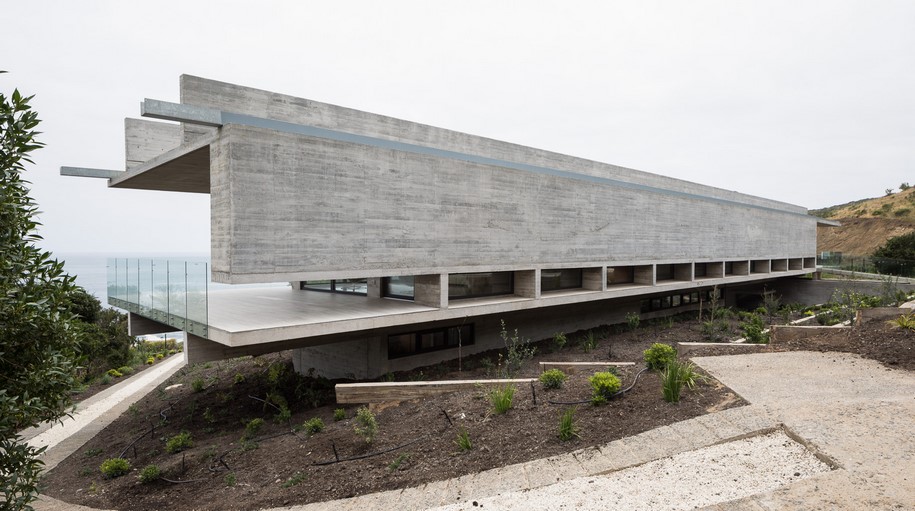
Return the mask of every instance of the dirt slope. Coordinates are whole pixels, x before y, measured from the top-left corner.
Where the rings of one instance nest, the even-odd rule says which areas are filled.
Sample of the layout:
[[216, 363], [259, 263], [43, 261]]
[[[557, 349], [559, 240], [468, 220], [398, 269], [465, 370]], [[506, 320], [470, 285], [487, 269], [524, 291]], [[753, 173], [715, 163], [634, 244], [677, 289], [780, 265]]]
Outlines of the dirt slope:
[[811, 211], [813, 215], [836, 220], [841, 223], [842, 227], [818, 227], [817, 238], [817, 251], [841, 252], [847, 255], [860, 256], [869, 255], [891, 238], [915, 231], [915, 188], [908, 189], [877, 198], [865, 199], [849, 203]]

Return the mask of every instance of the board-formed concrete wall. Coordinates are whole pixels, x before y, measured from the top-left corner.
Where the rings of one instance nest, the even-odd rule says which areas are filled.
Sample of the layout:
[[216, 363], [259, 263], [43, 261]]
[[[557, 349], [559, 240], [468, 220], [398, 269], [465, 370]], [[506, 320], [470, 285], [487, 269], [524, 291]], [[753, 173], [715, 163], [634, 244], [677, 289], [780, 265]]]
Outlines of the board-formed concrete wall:
[[[816, 220], [800, 207], [661, 176], [284, 95], [182, 75], [181, 98], [187, 104], [279, 121], [303, 124], [441, 150], [426, 154], [380, 144], [347, 142], [238, 124], [224, 124], [210, 150], [213, 279], [220, 282], [235, 283], [447, 273], [675, 262], [802, 258], [815, 255]], [[452, 157], [451, 151], [500, 161], [473, 162]], [[548, 168], [547, 172], [511, 167], [511, 163]], [[210, 129], [186, 128], [185, 137], [193, 137]]]

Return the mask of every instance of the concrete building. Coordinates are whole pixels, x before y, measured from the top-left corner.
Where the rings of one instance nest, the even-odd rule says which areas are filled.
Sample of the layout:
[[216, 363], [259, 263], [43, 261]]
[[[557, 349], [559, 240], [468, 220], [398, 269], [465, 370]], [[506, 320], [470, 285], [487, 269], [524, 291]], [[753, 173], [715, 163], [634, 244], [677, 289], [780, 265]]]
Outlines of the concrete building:
[[802, 207], [653, 174], [304, 99], [185, 75], [180, 78], [180, 104], [145, 99], [141, 115], [160, 121], [126, 119], [126, 171], [64, 167], [61, 174], [107, 178], [109, 187], [209, 193], [211, 208], [211, 268], [212, 280], [228, 284], [290, 282], [290, 287], [201, 292], [188, 282], [202, 279], [198, 269], [169, 265], [163, 278], [161, 263], [112, 263], [111, 301], [129, 310], [133, 335], [179, 329], [187, 331], [186, 355], [190, 363], [294, 348], [297, 368], [331, 376], [372, 377], [501, 346], [500, 322], [532, 339], [623, 320], [628, 312], [648, 317], [698, 308], [716, 285], [733, 302], [738, 287], [751, 285], [754, 293], [765, 283], [815, 272], [817, 220]]

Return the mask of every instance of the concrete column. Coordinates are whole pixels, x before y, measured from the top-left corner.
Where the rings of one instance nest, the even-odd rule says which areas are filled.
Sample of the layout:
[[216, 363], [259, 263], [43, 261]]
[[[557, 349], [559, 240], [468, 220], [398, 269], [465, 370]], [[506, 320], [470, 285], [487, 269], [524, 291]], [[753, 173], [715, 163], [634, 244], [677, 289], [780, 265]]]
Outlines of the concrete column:
[[188, 332], [184, 332], [185, 339], [184, 346], [184, 357], [187, 364], [191, 365], [204, 362], [223, 360], [234, 357], [230, 353], [229, 347], [195, 335]]
[[448, 308], [448, 274], [442, 274], [420, 275], [414, 276], [414, 302], [420, 305], [439, 308]]
[[586, 268], [582, 269], [582, 287], [589, 290], [602, 291], [606, 290], [606, 267], [598, 267], [594, 268]]
[[537, 299], [541, 297], [541, 272], [539, 268], [534, 270], [524, 270], [514, 271], [514, 294], [521, 297]]
[[367, 278], [367, 297], [372, 298], [380, 298], [382, 290], [382, 277], [375, 277], [373, 278]]

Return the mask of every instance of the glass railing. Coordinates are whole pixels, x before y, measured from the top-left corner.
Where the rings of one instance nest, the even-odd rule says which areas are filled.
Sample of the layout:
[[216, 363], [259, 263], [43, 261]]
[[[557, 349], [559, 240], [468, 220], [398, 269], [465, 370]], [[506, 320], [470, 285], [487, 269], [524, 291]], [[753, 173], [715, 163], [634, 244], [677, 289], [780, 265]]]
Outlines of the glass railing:
[[838, 253], [821, 254], [817, 259], [817, 264], [827, 268], [832, 268], [865, 273], [870, 273], [911, 278], [915, 276], [915, 261], [874, 257], [870, 256], [851, 256]]
[[161, 259], [136, 259], [114, 258], [107, 261], [108, 283], [108, 303], [112, 305], [198, 336], [207, 337], [208, 321], [208, 264], [204, 262], [178, 261]]

